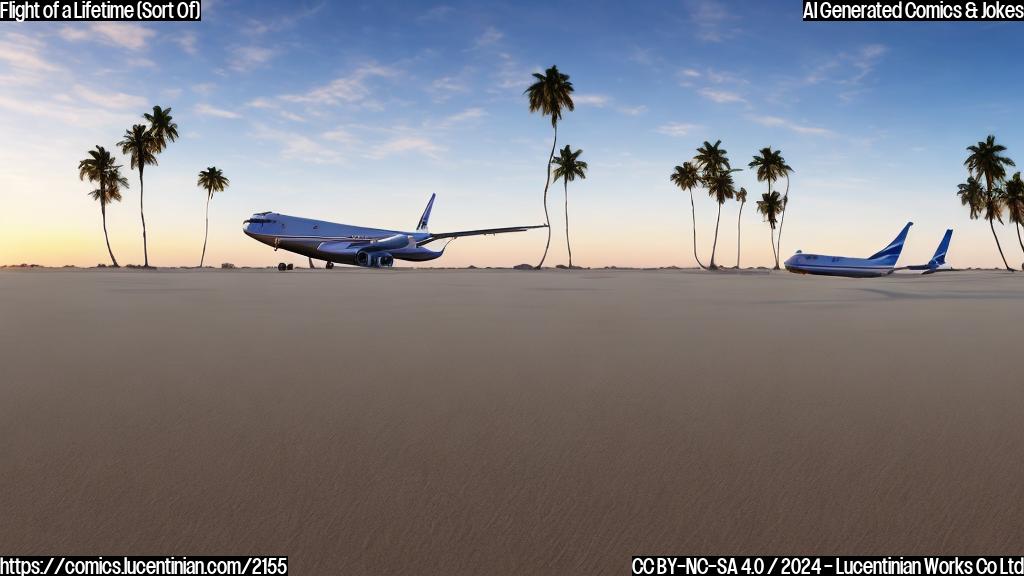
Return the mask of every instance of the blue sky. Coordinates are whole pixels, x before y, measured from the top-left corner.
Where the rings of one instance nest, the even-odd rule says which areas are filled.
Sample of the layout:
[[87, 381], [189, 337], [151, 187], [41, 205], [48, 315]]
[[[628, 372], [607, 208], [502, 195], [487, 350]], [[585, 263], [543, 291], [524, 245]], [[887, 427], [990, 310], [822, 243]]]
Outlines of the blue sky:
[[[252, 212], [265, 210], [382, 227], [411, 228], [431, 191], [439, 194], [431, 229], [441, 230], [542, 223], [541, 193], [552, 128], [546, 120], [528, 112], [523, 92], [531, 73], [555, 64], [573, 79], [577, 108], [560, 123], [559, 143], [583, 149], [590, 175], [569, 187], [574, 259], [582, 265], [691, 266], [689, 199], [667, 177], [704, 140], [722, 140], [735, 166], [744, 166], [763, 145], [780, 148], [794, 171], [782, 253], [802, 249], [865, 256], [888, 242], [908, 219], [916, 222], [905, 257], [924, 261], [948, 226], [956, 229], [949, 260], [958, 266], [994, 266], [999, 258], [986, 222], [971, 221], [954, 196], [967, 146], [993, 132], [1013, 156], [1024, 150], [1018, 101], [1021, 85], [1019, 25], [977, 23], [803, 23], [798, 1], [550, 2], [341, 3], [205, 1], [202, 23], [0, 23], [0, 151], [7, 164], [0, 174], [0, 263], [89, 264], [106, 261], [98, 208], [77, 178], [77, 162], [96, 143], [112, 149], [125, 129], [154, 104], [171, 106], [182, 135], [145, 174], [151, 261], [159, 265], [195, 265], [202, 243], [203, 193], [195, 187], [196, 172], [212, 164], [222, 168], [233, 184], [212, 202], [209, 262], [263, 265], [289, 259], [241, 235], [240, 221]], [[539, 260], [544, 232], [456, 241], [440, 265], [508, 265]], [[122, 262], [141, 262], [137, 174], [123, 202], [109, 209], [111, 243]], [[770, 264], [769, 232], [749, 201], [742, 215], [744, 265]], [[711, 251], [717, 205], [697, 189], [698, 246], [705, 260]], [[735, 263], [738, 203], [723, 206], [718, 261]], [[550, 264], [565, 262], [561, 184], [552, 188], [554, 238]], [[1011, 263], [1024, 259], [1012, 227], [996, 227]], [[748, 169], [736, 178], [754, 200], [764, 189]]]

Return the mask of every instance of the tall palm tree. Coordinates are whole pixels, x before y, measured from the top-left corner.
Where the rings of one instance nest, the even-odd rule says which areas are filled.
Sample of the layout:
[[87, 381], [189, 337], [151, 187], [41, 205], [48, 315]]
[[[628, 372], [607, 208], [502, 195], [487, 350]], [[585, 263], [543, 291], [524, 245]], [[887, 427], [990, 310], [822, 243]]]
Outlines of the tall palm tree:
[[[768, 195], [772, 193], [773, 183], [784, 176], [787, 182], [786, 191], [782, 198], [781, 210], [782, 222], [784, 222], [785, 207], [788, 203], [789, 173], [793, 170], [786, 163], [779, 150], [772, 150], [770, 146], [759, 150], [759, 154], [754, 156], [748, 166], [756, 171], [757, 181], [768, 183]], [[779, 227], [779, 238], [778, 247], [773, 254], [775, 261], [775, 269], [779, 269], [779, 262], [780, 258], [782, 223]], [[773, 245], [775, 244], [773, 237]]]
[[701, 171], [702, 178], [706, 181], [720, 172], [730, 170], [730, 164], [727, 155], [727, 151], [720, 148], [721, 139], [712, 144], [708, 141], [704, 141], [703, 145], [697, 149], [697, 153], [694, 159], [695, 164]]
[[989, 221], [991, 230], [996, 241], [998, 250], [1007, 270], [1012, 272], [1014, 269], [1008, 266], [997, 235], [994, 229], [994, 220], [998, 220], [1003, 225], [1002, 214], [1005, 204], [1005, 198], [1004, 193], [1001, 189], [998, 188], [985, 192], [983, 198], [984, 217]]
[[159, 106], [153, 106], [153, 113], [144, 113], [143, 116], [149, 125], [151, 131], [156, 139], [157, 145], [156, 153], [162, 152], [166, 147], [168, 143], [176, 141], [178, 137], [178, 128], [171, 115], [171, 107], [164, 109]]
[[144, 266], [149, 268], [147, 238], [143, 199], [144, 188], [143, 177], [145, 165], [158, 165], [156, 157], [157, 143], [155, 136], [145, 125], [136, 124], [130, 129], [126, 130], [122, 140], [118, 144], [121, 148], [122, 153], [129, 156], [131, 169], [137, 169], [139, 173], [140, 189], [140, 213], [143, 231], [144, 249]]
[[726, 170], [718, 170], [708, 176], [703, 180], [709, 195], [713, 197], [718, 204], [718, 215], [716, 221], [715, 236], [711, 258], [709, 264], [709, 270], [716, 270], [718, 267], [715, 262], [715, 258], [721, 211], [721, 207], [727, 199], [732, 199], [736, 193], [732, 172], [738, 171], [738, 169], [728, 169]]
[[970, 173], [979, 179], [985, 179], [985, 192], [983, 199], [986, 219], [990, 221], [990, 226], [1005, 267], [1008, 271], [1014, 271], [1007, 263], [994, 228], [993, 220], [998, 218], [1002, 224], [1001, 216], [1003, 199], [1002, 191], [995, 189], [1005, 179], [1007, 166], [1015, 166], [1013, 160], [1000, 154], [1006, 151], [1006, 147], [996, 143], [994, 135], [988, 135], [985, 141], [980, 141], [975, 145], [967, 147], [970, 154], [964, 163]]
[[967, 182], [959, 184], [957, 193], [963, 206], [968, 206], [970, 210], [970, 219], [977, 219], [983, 207], [982, 199], [983, 195], [983, 191], [977, 180], [973, 177], [968, 177]]
[[741, 204], [738, 216], [737, 225], [738, 229], [737, 238], [737, 261], [736, 268], [740, 269], [741, 237], [741, 223], [742, 211], [747, 198], [747, 191], [742, 186], [735, 194], [735, 198]]
[[[230, 184], [229, 180], [224, 176], [221, 170], [215, 167], [209, 167], [205, 170], [200, 172], [198, 177], [197, 186], [202, 188], [207, 192], [206, 211], [206, 216], [203, 248], [200, 265], [201, 269], [204, 262], [208, 236], [209, 208], [209, 204], [215, 192], [223, 192]], [[313, 262], [310, 260], [311, 268]]]
[[777, 255], [775, 243], [775, 235], [774, 231], [776, 227], [778, 215], [783, 210], [783, 203], [780, 195], [778, 191], [773, 191], [770, 193], [762, 193], [762, 200], [757, 200], [757, 211], [764, 216], [764, 219], [770, 224], [773, 256], [775, 254], [777, 263]]
[[544, 74], [534, 73], [535, 82], [528, 87], [524, 93], [528, 98], [530, 112], [540, 112], [545, 116], [550, 116], [554, 134], [553, 142], [547, 165], [547, 178], [545, 183], [543, 201], [548, 235], [544, 253], [540, 262], [535, 268], [540, 269], [543, 265], [550, 245], [551, 235], [550, 220], [547, 204], [547, 198], [548, 190], [551, 179], [551, 167], [557, 142], [557, 125], [562, 116], [563, 109], [574, 111], [574, 105], [571, 95], [574, 89], [568, 75], [560, 73], [555, 65], [546, 70]]
[[694, 256], [700, 268], [704, 269], [705, 267], [698, 257], [696, 243], [695, 212], [692, 189], [700, 184], [700, 175], [695, 165], [690, 162], [685, 162], [680, 166], [676, 166], [674, 171], [670, 177], [670, 181], [677, 185], [680, 189], [688, 190], [691, 202], [691, 210], [693, 226], [693, 246]]
[[569, 225], [567, 188], [568, 182], [573, 181], [577, 178], [582, 179], [586, 179], [586, 172], [588, 168], [587, 162], [579, 160], [582, 150], [581, 148], [573, 152], [568, 144], [560, 152], [559, 156], [554, 158], [553, 162], [556, 166], [554, 173], [554, 182], [561, 178], [564, 184], [566, 236], [569, 261], [569, 269], [573, 268], [571, 247], [569, 239]]
[[1019, 243], [1024, 251], [1024, 240], [1022, 242], [1020, 228], [1022, 223], [1024, 223], [1024, 182], [1021, 178], [1021, 173], [1018, 171], [1006, 182], [1004, 194], [1004, 200], [1008, 215], [1009, 220], [1014, 223], [1018, 238]]
[[100, 202], [104, 234], [106, 243], [113, 267], [119, 267], [110, 245], [106, 222], [106, 206], [108, 202], [121, 200], [120, 187], [112, 185], [107, 181], [112, 178], [119, 184], [127, 186], [127, 182], [119, 173], [119, 167], [115, 166], [113, 157], [103, 146], [96, 146], [95, 150], [88, 150], [89, 157], [80, 161], [79, 166], [79, 173], [80, 179], [99, 183], [99, 188], [89, 193]]

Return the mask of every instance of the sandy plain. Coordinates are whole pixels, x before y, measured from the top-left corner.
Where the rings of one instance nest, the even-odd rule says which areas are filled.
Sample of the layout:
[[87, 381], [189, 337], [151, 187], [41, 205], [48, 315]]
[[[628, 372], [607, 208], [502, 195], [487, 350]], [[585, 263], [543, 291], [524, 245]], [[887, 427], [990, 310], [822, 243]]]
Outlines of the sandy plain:
[[623, 574], [632, 554], [1020, 554], [1024, 544], [1024, 275], [970, 272], [860, 280], [808, 277], [782, 273], [703, 273], [691, 271], [332, 270], [271, 271], [0, 270], [0, 541], [6, 554], [288, 554], [294, 574]]

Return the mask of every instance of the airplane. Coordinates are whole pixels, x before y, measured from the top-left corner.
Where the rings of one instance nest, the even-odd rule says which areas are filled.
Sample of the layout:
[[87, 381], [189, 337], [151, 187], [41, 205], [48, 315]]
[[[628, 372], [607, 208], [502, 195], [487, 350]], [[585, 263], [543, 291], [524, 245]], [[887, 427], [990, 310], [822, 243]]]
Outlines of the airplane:
[[[406, 232], [356, 226], [284, 215], [272, 212], [255, 213], [243, 222], [243, 233], [276, 249], [282, 249], [314, 259], [325, 260], [327, 268], [333, 268], [335, 263], [375, 268], [393, 267], [395, 259], [417, 262], [433, 260], [443, 255], [445, 249], [454, 239], [468, 236], [501, 234], [548, 227], [546, 225], [510, 227], [441, 233], [431, 233], [427, 228], [436, 194], [432, 194], [414, 232]], [[449, 240], [438, 252], [424, 247], [428, 244], [443, 239]], [[279, 270], [292, 269], [283, 263], [278, 266]]]
[[906, 267], [906, 269], [913, 270], [924, 270], [923, 274], [929, 274], [941, 271], [952, 271], [953, 269], [945, 260], [953, 230], [948, 228], [935, 253], [932, 258], [928, 263], [921, 265], [911, 265]]
[[812, 254], [806, 254], [799, 250], [784, 263], [785, 268], [793, 273], [850, 277], [876, 277], [891, 274], [897, 269], [924, 270], [928, 274], [944, 270], [952, 270], [945, 260], [953, 230], [947, 230], [934, 255], [928, 263], [895, 268], [910, 228], [913, 222], [907, 224], [892, 242], [878, 252], [867, 258], [857, 258]]

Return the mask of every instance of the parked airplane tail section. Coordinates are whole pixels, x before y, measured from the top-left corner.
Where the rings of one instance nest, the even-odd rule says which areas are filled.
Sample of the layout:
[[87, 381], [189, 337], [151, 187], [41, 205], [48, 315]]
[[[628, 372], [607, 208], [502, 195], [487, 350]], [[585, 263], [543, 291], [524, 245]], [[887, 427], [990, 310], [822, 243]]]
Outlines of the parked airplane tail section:
[[907, 266], [911, 270], [925, 270], [927, 273], [950, 268], [945, 259], [950, 243], [953, 230], [949, 228], [945, 233], [935, 253], [931, 259], [927, 264]]
[[945, 258], [949, 247], [953, 230], [948, 228], [933, 257], [929, 263], [929, 268], [937, 268], [942, 265], [946, 264]]
[[884, 264], [894, 266], [898, 259], [901, 253], [910, 228], [914, 223], [908, 222], [902, 230], [892, 242], [883, 249], [869, 257], [870, 261], [878, 259], [882, 260]]
[[416, 231], [428, 231], [428, 224], [431, 213], [432, 207], [437, 193], [432, 194], [424, 211], [420, 218], [417, 226]]

